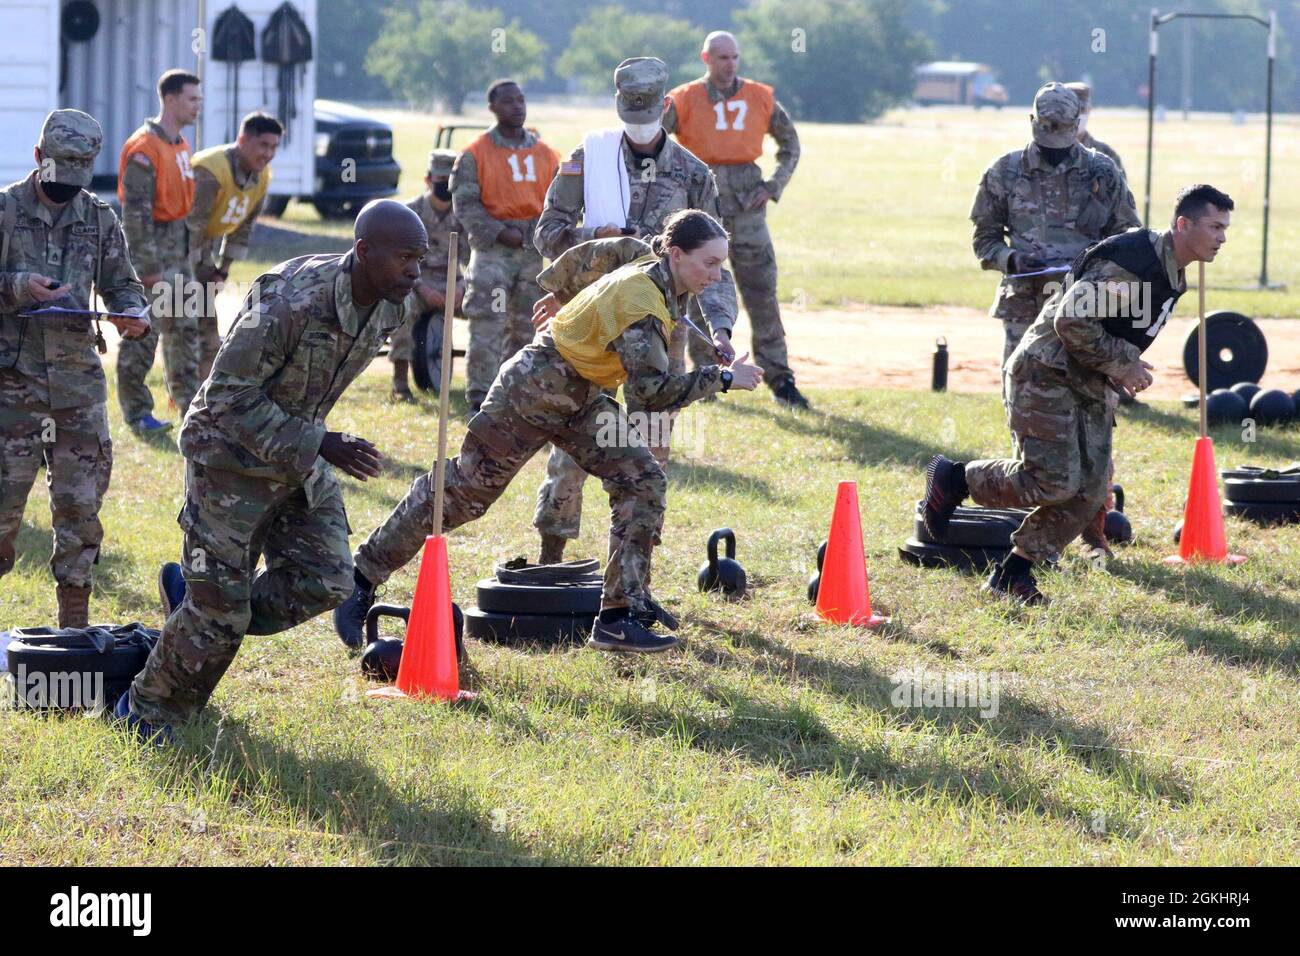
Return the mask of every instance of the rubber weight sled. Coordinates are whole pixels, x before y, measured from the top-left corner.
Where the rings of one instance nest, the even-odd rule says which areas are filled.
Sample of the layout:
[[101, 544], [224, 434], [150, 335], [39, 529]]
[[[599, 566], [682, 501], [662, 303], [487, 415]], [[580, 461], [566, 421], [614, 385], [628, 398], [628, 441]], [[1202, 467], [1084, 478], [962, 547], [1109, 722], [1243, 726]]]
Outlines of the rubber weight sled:
[[959, 506], [950, 520], [947, 536], [944, 541], [936, 541], [926, 530], [923, 519], [923, 502], [917, 501], [914, 523], [914, 539], [925, 544], [935, 544], [959, 548], [1010, 549], [1011, 545], [1010, 537], [1020, 526], [1029, 511], [1019, 509], [994, 509], [966, 506]]
[[83, 629], [59, 629], [47, 627], [17, 628], [0, 634], [0, 649], [4, 650], [5, 668], [12, 679], [12, 699], [20, 706], [42, 709], [76, 710], [110, 706], [128, 689], [135, 676], [141, 671], [159, 635], [159, 631], [134, 623], [122, 626], [96, 626]]
[[467, 636], [494, 643], [552, 645], [584, 642], [594, 625], [595, 615], [499, 613], [487, 611], [472, 606], [465, 613], [465, 628]]

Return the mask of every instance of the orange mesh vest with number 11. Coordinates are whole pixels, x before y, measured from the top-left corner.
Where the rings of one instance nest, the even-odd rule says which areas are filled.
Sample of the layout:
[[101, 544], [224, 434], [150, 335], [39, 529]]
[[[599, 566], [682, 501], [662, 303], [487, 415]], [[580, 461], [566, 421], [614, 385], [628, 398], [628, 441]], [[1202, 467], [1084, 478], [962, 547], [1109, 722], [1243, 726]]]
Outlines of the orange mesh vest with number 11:
[[764, 137], [768, 130], [775, 103], [772, 87], [746, 79], [737, 93], [726, 99], [711, 103], [705, 80], [701, 79], [675, 88], [670, 94], [676, 109], [678, 141], [708, 165], [734, 165], [755, 162], [762, 154]]
[[539, 140], [530, 148], [514, 149], [497, 145], [488, 134], [483, 134], [470, 144], [466, 151], [475, 156], [482, 203], [491, 216], [500, 221], [531, 219], [541, 214], [548, 188], [559, 167], [560, 157], [554, 149]]

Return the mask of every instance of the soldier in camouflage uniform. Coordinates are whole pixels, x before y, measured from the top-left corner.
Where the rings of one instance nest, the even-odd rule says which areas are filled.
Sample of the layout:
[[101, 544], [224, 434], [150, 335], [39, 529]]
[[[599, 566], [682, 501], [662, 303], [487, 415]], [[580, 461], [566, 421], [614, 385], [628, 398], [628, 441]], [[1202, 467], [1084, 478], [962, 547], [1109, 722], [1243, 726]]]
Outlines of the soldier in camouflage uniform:
[[43, 462], [47, 470], [54, 542], [50, 566], [57, 585], [60, 627], [87, 627], [93, 564], [97, 561], [104, 532], [98, 515], [113, 463], [106, 408], [107, 386], [96, 346], [97, 330], [87, 315], [27, 318], [17, 313], [46, 306], [85, 310], [93, 305], [92, 284], [112, 312], [141, 314], [140, 320], [111, 320], [124, 335], [141, 335], [148, 329], [144, 291], [131, 266], [120, 223], [110, 207], [86, 190], [103, 137], [99, 124], [86, 113], [61, 109], [47, 115], [36, 151], [39, 170], [0, 191], [0, 578], [14, 567], [16, 542], [27, 497]]
[[534, 246], [533, 235], [551, 177], [559, 161], [558, 154], [523, 125], [527, 118], [524, 92], [512, 81], [498, 81], [488, 92], [489, 106], [498, 122], [458, 156], [450, 179], [455, 218], [465, 226], [472, 251], [466, 275], [467, 289], [462, 309], [470, 324], [470, 341], [467, 353], [467, 400], [472, 410], [478, 410], [502, 362], [532, 340], [531, 307], [540, 294], [534, 278], [542, 267], [542, 257]]
[[[624, 61], [615, 69], [616, 108], [625, 125], [648, 128], [637, 143], [625, 131], [619, 148], [628, 178], [628, 199], [623, 224], [586, 221], [585, 145], [576, 146], [550, 186], [534, 239], [538, 250], [557, 261], [565, 251], [587, 240], [625, 235], [648, 239], [658, 233], [669, 216], [683, 209], [699, 209], [721, 219], [716, 182], [708, 167], [661, 130], [647, 131], [663, 116], [669, 70], [662, 60], [640, 56]], [[534, 523], [542, 537], [541, 563], [561, 562], [566, 541], [579, 537], [584, 485], [588, 474], [565, 452], [556, 446], [549, 455], [546, 478], [539, 489]], [[736, 315], [735, 287], [731, 275], [723, 269], [721, 281], [701, 291], [695, 310], [697, 317], [702, 305], [714, 338], [717, 356], [728, 362], [735, 356], [729, 340]], [[642, 255], [643, 245], [606, 244], [589, 268], [608, 272], [630, 261], [621, 254]], [[670, 368], [675, 374], [684, 371], [688, 330], [684, 323], [675, 325], [669, 345]], [[660, 430], [650, 448], [665, 471], [669, 454], [668, 429]], [[556, 261], [545, 275], [561, 286], [573, 277], [562, 274], [578, 264], [572, 257], [562, 266]], [[643, 412], [633, 395], [626, 398], [629, 413]]]
[[[774, 97], [770, 87], [737, 76], [739, 52], [735, 37], [723, 30], [708, 34], [700, 57], [708, 69], [705, 77], [674, 89], [662, 122], [666, 131], [676, 134], [679, 142], [709, 164], [716, 178], [722, 215], [731, 240], [731, 258], [736, 284], [751, 322], [753, 353], [777, 402], [788, 407], [806, 409], [810, 405], [794, 383], [777, 296], [777, 262], [766, 220], [767, 202], [778, 202], [801, 157], [799, 139], [790, 115]], [[766, 180], [755, 160], [761, 155], [764, 133], [777, 143], [776, 168]], [[696, 365], [713, 361], [706, 344], [693, 337], [688, 346]]]
[[[265, 205], [264, 195], [270, 178], [269, 164], [274, 157], [283, 135], [283, 127], [276, 119], [264, 113], [251, 113], [242, 120], [240, 134], [236, 142], [213, 148], [195, 156], [193, 166], [195, 188], [194, 201], [187, 219], [190, 272], [203, 285], [204, 309], [198, 320], [199, 360], [198, 381], [207, 379], [220, 344], [220, 338], [215, 300], [234, 262], [247, 259], [253, 228]], [[223, 166], [221, 180], [216, 173], [218, 162]]]
[[1103, 238], [1140, 226], [1133, 199], [1118, 168], [1106, 157], [1080, 146], [1076, 139], [1079, 108], [1077, 97], [1060, 83], [1048, 83], [1037, 92], [1031, 122], [1033, 142], [996, 160], [983, 175], [970, 215], [973, 225], [973, 249], [983, 268], [1004, 273], [989, 315], [1002, 320], [1005, 329], [1004, 364], [1061, 280], [1064, 272], [1022, 278], [1020, 274], [1067, 266], [1083, 249]]
[[1012, 537], [1013, 551], [991, 574], [986, 587], [993, 593], [1033, 605], [1046, 602], [1031, 574], [1034, 564], [1056, 559], [1097, 513], [1109, 490], [1113, 413], [1109, 391], [1137, 392], [1151, 386], [1151, 367], [1140, 356], [1167, 323], [1177, 299], [1186, 290], [1185, 269], [1191, 262], [1213, 260], [1224, 240], [1233, 200], [1210, 186], [1196, 186], [1180, 194], [1169, 231], [1138, 230], [1108, 239], [1075, 259], [1065, 289], [1053, 297], [1004, 367], [1004, 397], [1017, 457], [960, 463], [938, 455], [929, 463], [924, 513], [926, 528], [939, 541], [944, 540], [952, 512], [968, 496], [983, 507], [1033, 508]]
[[199, 318], [207, 303], [187, 285], [191, 279], [187, 219], [193, 203], [194, 185], [190, 147], [180, 130], [196, 121], [202, 102], [197, 75], [171, 70], [159, 80], [160, 115], [146, 121], [124, 144], [119, 167], [119, 195], [131, 258], [151, 300], [153, 329], [141, 339], [123, 343], [117, 357], [118, 396], [124, 419], [137, 430], [148, 432], [171, 427], [153, 416], [154, 398], [145, 382], [161, 337], [168, 393], [182, 418], [199, 387]]
[[[425, 179], [426, 191], [406, 204], [423, 220], [429, 240], [429, 248], [422, 263], [420, 280], [415, 287], [425, 313], [436, 313], [440, 322], [445, 303], [449, 239], [452, 232], [460, 232], [455, 307], [459, 311], [464, 294], [464, 286], [459, 272], [470, 260], [470, 248], [462, 227], [453, 212], [449, 180], [457, 155], [454, 151], [434, 149], [430, 152], [428, 169]], [[408, 383], [408, 371], [414, 356], [414, 317], [394, 333], [390, 340], [389, 358], [393, 365], [392, 398], [397, 401], [415, 402]]]
[[[120, 718], [153, 726], [191, 719], [204, 706], [246, 635], [280, 633], [340, 603], [351, 591], [353, 578], [343, 497], [334, 467], [362, 481], [379, 474], [381, 458], [374, 446], [360, 438], [326, 430], [325, 421], [331, 409], [416, 304], [411, 295], [428, 242], [420, 219], [401, 203], [381, 199], [365, 207], [357, 218], [354, 249], [342, 256], [309, 256], [286, 261], [257, 279], [180, 431], [179, 446], [186, 459], [185, 503], [178, 520], [184, 534], [182, 566], [166, 565], [159, 580], [168, 616], [160, 640], [116, 711]], [[257, 571], [259, 556], [265, 557], [265, 570]]]
[[1081, 82], [1072, 82], [1064, 85], [1075, 94], [1080, 103], [1078, 142], [1085, 147], [1098, 151], [1110, 158], [1122, 175], [1126, 175], [1124, 167], [1118, 153], [1107, 144], [1094, 138], [1091, 132], [1087, 127], [1092, 108], [1091, 101], [1091, 89], [1088, 84]]
[[[483, 515], [525, 463], [549, 441], [563, 447], [587, 470], [605, 480], [613, 516], [601, 605], [590, 643], [605, 650], [662, 651], [676, 644], [675, 637], [652, 632], [648, 626], [671, 617], [651, 599], [645, 584], [653, 541], [660, 528], [665, 507], [666, 477], [637, 429], [633, 429], [606, 389], [621, 381], [644, 409], [667, 412], [734, 386], [754, 389], [762, 380], [762, 370], [739, 359], [728, 368], [712, 365], [686, 373], [672, 373], [667, 350], [671, 328], [681, 317], [689, 295], [718, 280], [726, 252], [725, 234], [717, 221], [693, 209], [670, 218], [648, 254], [606, 276], [590, 267], [590, 257], [603, 255], [601, 244], [636, 242], [630, 238], [594, 240], [569, 250], [556, 262], [572, 278], [600, 277], [585, 289], [573, 284], [557, 289], [557, 297], [566, 303], [549, 327], [502, 368], [480, 411], [471, 420], [459, 455], [447, 463], [442, 527], [450, 530]], [[433, 494], [428, 474], [416, 479], [407, 496], [356, 552], [357, 590], [335, 613], [335, 626], [344, 643], [357, 644], [377, 586], [414, 557], [430, 532]], [[565, 260], [580, 259], [574, 268]]]

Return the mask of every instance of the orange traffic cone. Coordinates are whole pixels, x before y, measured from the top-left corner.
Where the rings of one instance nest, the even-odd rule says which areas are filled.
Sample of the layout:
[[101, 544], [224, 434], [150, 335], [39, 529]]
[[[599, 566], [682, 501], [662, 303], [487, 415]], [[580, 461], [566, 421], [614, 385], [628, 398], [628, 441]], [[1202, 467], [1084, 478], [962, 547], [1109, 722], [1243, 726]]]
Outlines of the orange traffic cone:
[[423, 553], [395, 686], [370, 691], [368, 696], [387, 697], [437, 698], [447, 701], [472, 699], [474, 694], [459, 689], [459, 675], [451, 597], [446, 537], [440, 535], [427, 537]]
[[1180, 542], [1179, 554], [1165, 558], [1166, 563], [1187, 563], [1198, 561], [1239, 564], [1247, 560], [1244, 555], [1230, 554], [1227, 549], [1212, 438], [1204, 437], [1197, 438]]
[[816, 604], [817, 613], [825, 620], [840, 624], [852, 624], [871, 628], [888, 622], [889, 618], [872, 614], [856, 484], [852, 481], [840, 481], [838, 488]]

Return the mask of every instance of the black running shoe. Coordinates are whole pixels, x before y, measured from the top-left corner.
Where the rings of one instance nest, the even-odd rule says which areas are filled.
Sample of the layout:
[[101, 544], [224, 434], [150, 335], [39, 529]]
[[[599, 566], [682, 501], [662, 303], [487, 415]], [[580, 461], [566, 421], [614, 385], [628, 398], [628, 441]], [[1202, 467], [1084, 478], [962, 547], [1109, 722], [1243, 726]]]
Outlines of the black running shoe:
[[643, 609], [633, 613], [633, 617], [648, 627], [652, 627], [656, 623], [661, 625], [670, 631], [675, 631], [679, 625], [679, 619], [651, 597], [646, 598], [647, 606]]
[[604, 650], [624, 652], [650, 653], [666, 651], [677, 645], [677, 638], [671, 634], [659, 634], [651, 631], [640, 621], [630, 615], [617, 621], [608, 623], [601, 621], [597, 618], [588, 641], [588, 646]]
[[999, 565], [994, 571], [984, 586], [985, 590], [999, 598], [1010, 600], [1024, 606], [1046, 606], [1051, 603], [1047, 596], [1038, 589], [1036, 581], [1032, 573], [1025, 573], [1008, 576]]
[[358, 574], [353, 593], [333, 611], [333, 621], [336, 632], [344, 644], [351, 648], [363, 647], [366, 618], [375, 601], [375, 587], [364, 585]]
[[934, 540], [942, 542], [946, 539], [950, 518], [966, 496], [966, 490], [957, 469], [958, 463], [936, 454], [927, 465], [927, 477], [924, 501], [923, 519], [926, 530]]
[[773, 389], [773, 396], [776, 402], [784, 407], [805, 411], [811, 409], [811, 405], [804, 395], [798, 390], [793, 379], [789, 378]]

